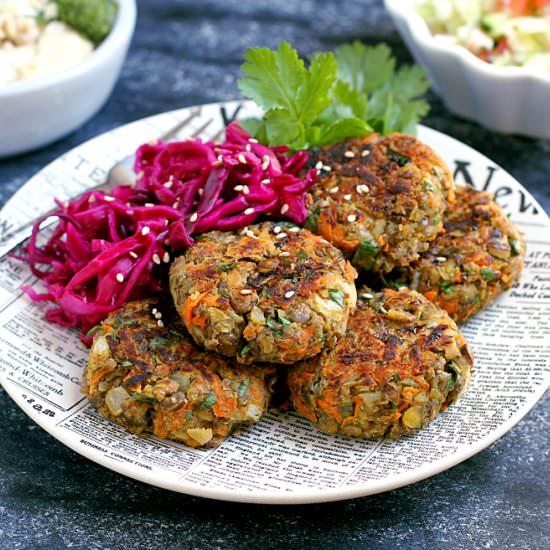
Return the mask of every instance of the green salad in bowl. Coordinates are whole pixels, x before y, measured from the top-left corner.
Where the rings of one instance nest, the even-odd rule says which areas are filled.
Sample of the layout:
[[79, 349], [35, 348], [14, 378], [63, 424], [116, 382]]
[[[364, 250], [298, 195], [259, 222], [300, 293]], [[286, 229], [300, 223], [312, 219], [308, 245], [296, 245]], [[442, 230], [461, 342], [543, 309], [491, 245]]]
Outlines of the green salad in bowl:
[[530, 67], [550, 74], [550, 0], [420, 0], [416, 5], [417, 11], [425, 20], [434, 36], [439, 40], [463, 46], [482, 60], [501, 66], [521, 66]]

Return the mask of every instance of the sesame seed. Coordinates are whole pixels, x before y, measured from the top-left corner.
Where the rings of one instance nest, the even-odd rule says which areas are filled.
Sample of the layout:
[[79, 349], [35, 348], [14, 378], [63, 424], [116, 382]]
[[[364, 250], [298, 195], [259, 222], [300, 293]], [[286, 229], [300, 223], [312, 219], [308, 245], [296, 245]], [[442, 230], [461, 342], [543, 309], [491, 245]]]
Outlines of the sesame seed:
[[245, 158], [244, 154], [240, 153], [238, 156], [238, 161], [243, 164], [245, 164], [247, 163], [246, 156]]
[[242, 191], [244, 195], [248, 195], [250, 192], [249, 188], [247, 187], [249, 186], [244, 185]]
[[278, 239], [282, 239], [287, 237], [287, 234], [283, 232], [282, 232], [276, 235], [277, 240]]
[[133, 211], [129, 209], [125, 211], [125, 213], [127, 216], [131, 216], [133, 213]]
[[155, 264], [159, 265], [161, 262], [159, 255], [156, 253], [155, 252], [152, 256], [152, 259]]
[[116, 279], [119, 283], [123, 283], [124, 281], [124, 275], [121, 273], [117, 273], [116, 275]]
[[141, 230], [141, 234], [142, 236], [146, 236], [150, 231], [150, 227], [148, 226], [144, 226]]
[[192, 223], [196, 221], [197, 221], [198, 217], [198, 212], [197, 214], [196, 212], [192, 214], [189, 219], [190, 219], [190, 223], [191, 221]]
[[366, 149], [361, 152], [361, 156], [364, 157], [368, 156], [370, 154], [370, 150]]
[[164, 222], [164, 226], [168, 226], [170, 222], [168, 219], [165, 219]]
[[321, 170], [323, 166], [323, 165], [322, 161], [318, 161], [315, 166], [315, 167], [317, 170]]
[[439, 262], [443, 262], [447, 261], [447, 258], [442, 256], [438, 256], [437, 258], [436, 256], [436, 260]]
[[136, 259], [138, 258], [138, 254], [136, 252], [132, 251], [130, 251], [129, 254], [132, 258]]
[[157, 308], [153, 308], [152, 310], [152, 314], [155, 315], [158, 311], [158, 309]]
[[170, 261], [170, 254], [166, 251], [165, 253], [164, 251], [163, 257], [162, 259], [164, 263], [169, 263]]
[[103, 197], [105, 201], [110, 202], [115, 201], [115, 198], [109, 195], [104, 195], [104, 197]]
[[292, 227], [288, 229], [289, 232], [296, 233], [300, 231], [300, 228], [296, 226], [294, 227]]
[[92, 203], [96, 201], [96, 199], [94, 195], [90, 195], [87, 202]]
[[325, 165], [322, 167], [322, 171], [323, 170], [327, 172], [330, 172], [331, 171], [331, 167], [327, 165]]
[[337, 193], [339, 191], [339, 187], [337, 186], [334, 187], [328, 190], [329, 193]]
[[273, 231], [276, 235], [277, 234], [281, 232], [281, 227], [277, 225], [277, 226], [274, 227]]
[[346, 151], [344, 154], [345, 157], [348, 158], [353, 158], [355, 157], [355, 153], [351, 151]]
[[251, 143], [257, 144], [258, 142], [258, 140], [254, 138], [250, 138], [247, 140]]
[[145, 203], [144, 206], [150, 208], [156, 206], [152, 203]]
[[271, 180], [268, 178], [261, 180], [261, 182], [259, 183], [265, 184], [269, 184]]
[[357, 218], [357, 216], [353, 214], [349, 214], [347, 218], [347, 221], [351, 223], [351, 222], [355, 222]]
[[248, 289], [244, 288], [246, 289], [241, 289], [240, 292], [241, 295], [248, 295], [252, 294], [252, 290], [250, 289]]
[[280, 257], [286, 257], [290, 256], [290, 253], [287, 251], [281, 251], [279, 254]]
[[242, 191], [243, 189], [243, 185], [236, 185], [234, 188], [235, 191], [238, 192]]
[[345, 194], [343, 197], [344, 199], [349, 201], [350, 199], [351, 201], [351, 194]]
[[368, 186], [364, 185], [365, 184], [361, 184], [357, 186], [356, 189], [359, 194], [367, 193], [369, 190]]
[[382, 306], [380, 306], [379, 309], [380, 312], [384, 314], [386, 314], [389, 312]]
[[163, 321], [159, 319], [158, 321], [157, 319], [157, 325], [159, 328], [163, 328], [164, 326], [164, 325]]
[[245, 150], [248, 152], [251, 152], [252, 149], [250, 144], [248, 144], [245, 146]]
[[198, 191], [199, 198], [200, 196], [201, 198], [204, 192], [204, 189], [203, 188], [199, 188]]
[[178, 204], [178, 200], [177, 200], [172, 204], [172, 208], [177, 208], [179, 203]]
[[166, 188], [171, 188], [173, 184], [173, 182], [174, 181], [170, 180], [166, 182], [165, 181], [164, 186]]
[[373, 297], [373, 295], [369, 293], [361, 293], [360, 296], [361, 298], [368, 299], [372, 299]]
[[283, 204], [283, 206], [281, 208], [281, 214], [283, 215], [287, 213], [289, 209], [289, 205], [287, 204]]
[[287, 299], [289, 299], [293, 297], [295, 293], [295, 291], [287, 291], [284, 296]]
[[217, 160], [213, 162], [212, 161], [212, 166], [217, 167], [222, 166], [223, 162], [222, 160]]
[[154, 315], [155, 318], [157, 319], [161, 319], [162, 317], [162, 313], [157, 311]]
[[251, 230], [247, 230], [246, 232], [245, 230], [245, 235], [249, 237], [254, 239], [258, 239], [260, 237], [257, 237], [255, 233]]
[[262, 158], [262, 163], [261, 168], [262, 170], [266, 170], [269, 166], [270, 162], [270, 158], [268, 155], [264, 155]]
[[254, 213], [254, 208], [250, 207], [246, 209], [245, 208], [244, 214], [246, 215], [250, 215]]
[[398, 291], [402, 291], [407, 290], [408, 287], [404, 286], [402, 286], [398, 288]]

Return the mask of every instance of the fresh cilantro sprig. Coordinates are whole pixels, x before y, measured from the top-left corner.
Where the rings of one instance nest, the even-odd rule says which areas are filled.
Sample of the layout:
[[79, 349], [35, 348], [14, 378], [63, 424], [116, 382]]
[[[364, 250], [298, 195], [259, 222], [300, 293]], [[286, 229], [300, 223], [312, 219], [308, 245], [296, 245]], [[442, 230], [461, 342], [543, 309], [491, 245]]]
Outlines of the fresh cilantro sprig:
[[358, 41], [338, 47], [335, 55], [338, 65], [338, 77], [352, 87], [368, 96], [368, 121], [377, 131], [386, 134], [394, 132], [414, 133], [419, 120], [428, 113], [428, 105], [425, 101], [417, 98], [427, 91], [429, 84], [424, 71], [420, 66], [404, 66], [396, 71], [391, 49], [385, 44], [369, 47]]
[[[267, 111], [254, 132], [259, 140], [270, 145], [287, 145], [292, 149], [303, 149], [366, 133], [372, 130], [362, 116], [362, 98], [357, 103], [357, 94], [343, 83], [336, 87], [338, 68], [334, 54], [330, 53], [315, 54], [308, 68], [288, 43], [282, 42], [276, 52], [265, 48], [253, 48], [248, 50], [242, 69], [245, 75], [238, 83], [240, 90]], [[337, 98], [333, 93], [335, 87], [342, 92]]]
[[288, 43], [282, 42], [276, 51], [265, 48], [248, 49], [242, 69], [245, 76], [238, 81], [239, 89], [266, 111], [262, 119], [245, 121], [245, 125], [263, 143], [270, 145], [288, 145], [293, 151], [334, 143], [375, 131], [386, 134], [394, 131], [413, 132], [420, 117], [427, 113], [427, 103], [416, 98], [427, 90], [428, 84], [421, 67], [404, 67], [396, 72], [394, 59], [389, 48], [384, 45], [369, 47], [357, 42], [342, 46], [334, 53], [314, 54], [308, 68]]

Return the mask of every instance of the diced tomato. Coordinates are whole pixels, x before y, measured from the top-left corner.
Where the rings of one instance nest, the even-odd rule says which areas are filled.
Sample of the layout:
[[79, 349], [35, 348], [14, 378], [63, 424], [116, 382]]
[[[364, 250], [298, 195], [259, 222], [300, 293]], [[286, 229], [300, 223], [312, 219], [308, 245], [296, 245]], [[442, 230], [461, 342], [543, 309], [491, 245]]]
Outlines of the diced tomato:
[[543, 8], [550, 7], [550, 0], [533, 0], [535, 8], [538, 10], [542, 10]]
[[497, 9], [505, 11], [516, 17], [532, 15], [537, 15], [542, 9], [550, 6], [550, 0], [498, 0]]
[[510, 46], [506, 37], [501, 37], [498, 41], [493, 51], [494, 56], [495, 55], [499, 55], [510, 49]]

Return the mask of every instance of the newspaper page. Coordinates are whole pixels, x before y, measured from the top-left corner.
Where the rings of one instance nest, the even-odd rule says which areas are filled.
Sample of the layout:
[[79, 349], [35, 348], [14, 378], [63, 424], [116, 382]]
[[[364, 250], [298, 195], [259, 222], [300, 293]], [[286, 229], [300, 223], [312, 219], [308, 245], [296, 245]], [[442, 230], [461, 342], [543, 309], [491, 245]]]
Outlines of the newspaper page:
[[[454, 170], [456, 181], [491, 191], [524, 233], [528, 249], [523, 277], [510, 291], [461, 328], [475, 355], [475, 371], [470, 385], [458, 403], [450, 407], [424, 430], [397, 440], [368, 441], [324, 434], [294, 412], [270, 411], [258, 424], [236, 433], [215, 449], [193, 449], [152, 436], [138, 437], [100, 416], [80, 392], [80, 381], [88, 354], [76, 331], [45, 322], [45, 303], [32, 303], [21, 288], [26, 285], [38, 290], [42, 288], [25, 263], [6, 255], [0, 259], [0, 382], [20, 407], [40, 425], [65, 444], [89, 458], [132, 477], [183, 492], [235, 500], [291, 502], [310, 494], [313, 500], [324, 500], [337, 493], [341, 497], [372, 493], [433, 474], [464, 459], [502, 435], [532, 407], [550, 384], [550, 220], [530, 196], [517, 182], [484, 157], [456, 141], [423, 127], [419, 137], [438, 151]], [[155, 134], [162, 132], [192, 111], [182, 110], [141, 121], [99, 137], [60, 158], [29, 182], [0, 213], [0, 230], [5, 237], [0, 246], [11, 247], [18, 237], [15, 229], [50, 207], [53, 196], [71, 197], [102, 179], [112, 162]], [[221, 113], [219, 105], [206, 106], [189, 122], [186, 135], [205, 134], [204, 121], [215, 120], [205, 136], [211, 138], [220, 127], [224, 116], [235, 111], [235, 104], [227, 104]]]

